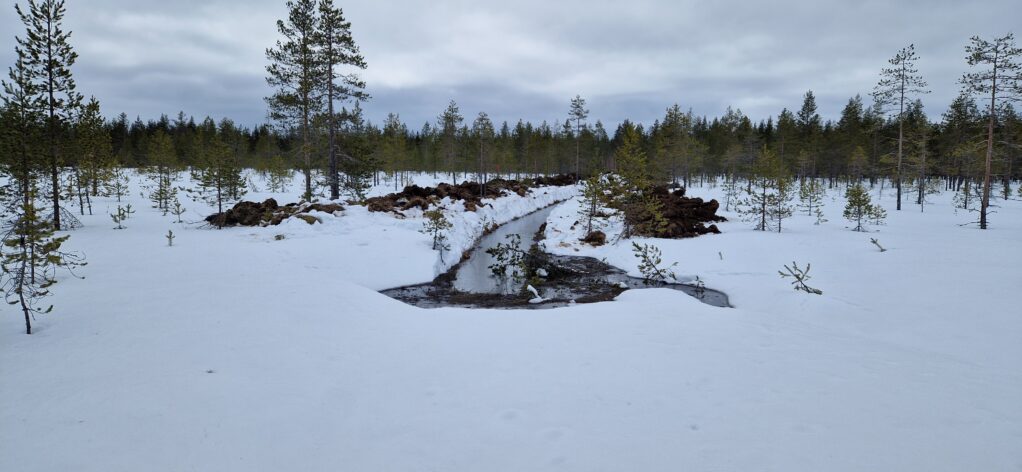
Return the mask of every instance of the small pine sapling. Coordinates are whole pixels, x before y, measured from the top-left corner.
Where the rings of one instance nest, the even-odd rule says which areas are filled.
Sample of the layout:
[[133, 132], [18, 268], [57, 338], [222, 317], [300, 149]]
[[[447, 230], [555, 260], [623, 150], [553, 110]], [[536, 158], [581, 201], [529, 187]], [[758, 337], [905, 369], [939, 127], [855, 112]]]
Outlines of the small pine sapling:
[[433, 210], [426, 211], [422, 214], [426, 217], [420, 232], [429, 235], [432, 239], [432, 249], [440, 251], [441, 261], [443, 261], [443, 257], [445, 252], [450, 250], [450, 246], [448, 243], [447, 232], [453, 225], [446, 217], [444, 213], [444, 208], [440, 207]]
[[181, 204], [179, 200], [175, 197], [169, 211], [176, 217], [176, 223], [183, 223], [183, 221], [180, 216], [183, 215], [186, 210]]
[[876, 238], [871, 238], [871, 243], [877, 247], [878, 249], [879, 247], [880, 252], [886, 252], [887, 250], [883, 247], [880, 244]]
[[286, 192], [293, 179], [293, 171], [281, 155], [275, 155], [268, 161], [268, 169], [267, 190], [274, 193]]
[[776, 223], [777, 232], [781, 233], [783, 220], [792, 216], [794, 212], [790, 202], [792, 199], [792, 187], [793, 183], [786, 175], [780, 175], [775, 180], [775, 196], [772, 207], [768, 210], [771, 220]]
[[805, 283], [811, 278], [809, 275], [811, 264], [807, 264], [805, 270], [800, 269], [794, 261], [790, 267], [786, 265], [784, 267], [785, 271], [778, 271], [782, 278], [793, 278], [792, 284], [796, 291], [804, 291], [813, 294], [822, 295], [823, 291], [809, 286]]
[[871, 224], [876, 226], [883, 225], [887, 216], [887, 212], [880, 204], [876, 204], [871, 206], [870, 210], [869, 217]]
[[639, 269], [643, 276], [644, 284], [649, 285], [663, 285], [668, 279], [677, 280], [676, 274], [673, 272], [673, 268], [678, 265], [676, 262], [667, 267], [660, 267], [663, 263], [662, 258], [662, 254], [659, 248], [655, 246], [647, 244], [640, 245], [634, 242], [632, 244], [634, 254], [639, 260]]
[[129, 188], [128, 184], [129, 180], [122, 169], [118, 167], [114, 170], [112, 179], [106, 182], [106, 192], [108, 195], [115, 196], [118, 203], [122, 201], [122, 198], [128, 194]]
[[168, 232], [165, 236], [168, 242], [168, 247], [172, 247], [173, 245], [173, 240], [177, 237], [173, 234], [172, 230], [168, 230]]
[[582, 198], [579, 210], [580, 215], [586, 223], [586, 236], [594, 232], [594, 220], [600, 216], [602, 208], [606, 204], [608, 199], [607, 194], [609, 187], [608, 181], [600, 174], [595, 174], [585, 180], [581, 195]]
[[815, 224], [818, 225], [827, 221], [824, 217], [822, 210], [822, 206], [823, 200], [826, 196], [826, 189], [818, 180], [811, 178], [802, 180], [799, 190], [799, 209], [805, 211], [807, 216], [815, 216], [817, 219]]
[[127, 215], [124, 208], [118, 205], [116, 212], [111, 214], [110, 215], [112, 220], [118, 225], [112, 229], [120, 230], [125, 228], [122, 223], [127, 219]]

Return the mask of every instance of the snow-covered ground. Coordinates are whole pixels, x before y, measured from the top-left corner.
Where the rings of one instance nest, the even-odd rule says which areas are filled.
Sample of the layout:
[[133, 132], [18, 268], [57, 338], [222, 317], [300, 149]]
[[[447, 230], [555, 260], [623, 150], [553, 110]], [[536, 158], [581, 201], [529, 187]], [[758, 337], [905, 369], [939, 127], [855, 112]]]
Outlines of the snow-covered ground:
[[[200, 229], [197, 224], [176, 224], [147, 205], [135, 189], [132, 200], [137, 213], [117, 231], [106, 213], [117, 205], [105, 198], [68, 243], [89, 257], [83, 280], [64, 278], [54, 289], [55, 313], [37, 318], [37, 333], [26, 337], [17, 311], [5, 307], [0, 318], [0, 471], [253, 471], [257, 470], [516, 471], [536, 470], [897, 471], [1022, 470], [1022, 317], [1015, 291], [1022, 287], [1022, 201], [1001, 202], [990, 231], [958, 226], [974, 216], [952, 211], [947, 193], [921, 213], [912, 205], [896, 213], [889, 193], [882, 200], [891, 217], [873, 234], [851, 232], [840, 217], [841, 195], [824, 209], [830, 221], [816, 227], [808, 217], [795, 217], [782, 234], [755, 232], [739, 221], [719, 225], [725, 234], [675, 241], [651, 241], [684, 273], [728, 293], [736, 309], [712, 308], [674, 290], [627, 291], [614, 302], [535, 311], [414, 308], [375, 293], [379, 289], [429, 280], [443, 268], [414, 211], [404, 220], [354, 207], [316, 226], [298, 220], [267, 228]], [[451, 205], [453, 255], [469, 247], [486, 220], [501, 223], [574, 193], [565, 187], [497, 200], [477, 213], [460, 213]], [[578, 244], [576, 205], [573, 200], [554, 210], [547, 230], [549, 250], [600, 257], [634, 272], [637, 266], [628, 241], [595, 249]], [[825, 291], [821, 297], [794, 291], [776, 272], [792, 260], [812, 264], [812, 284]], [[295, 196], [258, 193], [246, 198], [293, 201]], [[209, 211], [185, 200], [191, 222]], [[718, 197], [719, 189], [694, 189], [694, 196]], [[875, 236], [889, 251], [880, 253], [868, 240]], [[178, 235], [170, 248], [163, 236], [170, 228]]]

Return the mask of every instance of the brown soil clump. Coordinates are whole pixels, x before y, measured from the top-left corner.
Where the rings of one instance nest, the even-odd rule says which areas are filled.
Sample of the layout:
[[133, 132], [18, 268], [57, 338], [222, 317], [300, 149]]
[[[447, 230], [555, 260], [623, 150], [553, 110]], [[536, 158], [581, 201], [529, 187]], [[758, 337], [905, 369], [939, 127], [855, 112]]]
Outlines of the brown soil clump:
[[318, 218], [307, 213], [317, 211], [336, 215], [345, 209], [342, 205], [334, 203], [291, 203], [281, 207], [274, 199], [270, 198], [260, 203], [248, 201], [239, 202], [232, 208], [222, 213], [216, 213], [205, 218], [206, 222], [218, 227], [241, 226], [275, 226], [287, 219], [296, 216], [301, 218], [310, 224], [322, 221]]
[[485, 198], [497, 198], [512, 193], [522, 196], [526, 195], [529, 189], [536, 187], [574, 185], [577, 180], [573, 173], [555, 176], [520, 180], [492, 179], [484, 185], [474, 182], [465, 182], [456, 185], [441, 183], [434, 187], [423, 187], [412, 185], [405, 187], [403, 191], [365, 200], [367, 209], [372, 212], [399, 212], [413, 208], [427, 209], [431, 205], [445, 198], [449, 198], [454, 201], [462, 201], [466, 211], [475, 211], [480, 207], [486, 205], [481, 201]]

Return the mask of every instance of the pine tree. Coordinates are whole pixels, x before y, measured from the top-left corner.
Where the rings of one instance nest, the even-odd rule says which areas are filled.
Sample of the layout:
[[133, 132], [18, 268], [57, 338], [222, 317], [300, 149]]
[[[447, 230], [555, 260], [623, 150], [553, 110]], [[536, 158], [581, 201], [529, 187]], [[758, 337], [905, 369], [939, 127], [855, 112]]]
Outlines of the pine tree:
[[970, 66], [984, 68], [980, 71], [967, 73], [960, 80], [966, 93], [988, 95], [986, 151], [979, 224], [981, 229], [988, 229], [988, 212], [991, 189], [991, 177], [994, 148], [994, 133], [999, 113], [1007, 103], [1022, 99], [1022, 65], [1017, 62], [1022, 53], [1022, 48], [1016, 47], [1013, 34], [1008, 35], [989, 41], [974, 36], [966, 47], [967, 61]]
[[594, 231], [593, 221], [599, 216], [602, 209], [607, 202], [609, 189], [608, 180], [602, 175], [598, 173], [594, 173], [585, 180], [581, 194], [581, 202], [579, 210], [580, 215], [586, 223], [586, 234], [587, 236]]
[[463, 122], [463, 118], [455, 101], [451, 100], [447, 107], [438, 119], [439, 142], [440, 148], [440, 155], [444, 169], [451, 173], [452, 183], [456, 183], [457, 179], [457, 174], [459, 150], [458, 139], [458, 129]]
[[217, 207], [217, 213], [223, 213], [225, 203], [230, 203], [240, 198], [245, 192], [245, 182], [242, 176], [242, 171], [237, 162], [237, 157], [230, 152], [230, 148], [218, 137], [214, 136], [209, 140], [199, 161], [192, 169], [192, 179], [196, 186], [191, 192], [209, 205]]
[[8, 179], [0, 179], [0, 186], [3, 190], [3, 199], [1, 207], [5, 223], [17, 219], [17, 209], [30, 204], [29, 197], [43, 168], [40, 164], [40, 157], [44, 155], [40, 139], [44, 131], [44, 110], [46, 104], [32, 80], [31, 71], [25, 59], [27, 51], [20, 47], [16, 47], [17, 58], [14, 66], [9, 69], [9, 79], [2, 82], [4, 92], [2, 96], [2, 122], [0, 128], [0, 164]]
[[284, 159], [278, 154], [270, 158], [267, 164], [267, 170], [268, 174], [267, 181], [267, 189], [271, 192], [285, 192], [293, 179], [293, 172]]
[[52, 305], [45, 308], [38, 306], [39, 301], [50, 294], [50, 287], [57, 282], [56, 271], [61, 268], [71, 270], [86, 265], [83, 257], [77, 254], [62, 251], [61, 246], [69, 239], [68, 235], [56, 237], [52, 222], [39, 216], [35, 203], [36, 198], [34, 184], [32, 184], [10, 229], [4, 234], [0, 248], [0, 285], [9, 304], [18, 306], [23, 313], [26, 327], [26, 334], [32, 334], [32, 319], [34, 315], [48, 313], [54, 309]]
[[847, 219], [856, 225], [852, 231], [866, 231], [865, 223], [872, 220], [873, 224], [881, 224], [886, 214], [885, 210], [878, 205], [873, 205], [868, 191], [859, 183], [855, 183], [847, 187], [845, 196], [846, 200], [846, 204], [843, 215]]
[[352, 110], [342, 109], [341, 116], [344, 125], [341, 129], [341, 135], [346, 149], [352, 154], [345, 159], [342, 167], [344, 177], [341, 183], [343, 191], [356, 201], [364, 201], [372, 184], [372, 180], [379, 166], [378, 159], [373, 158], [372, 145], [368, 139], [372, 130], [365, 122], [360, 105], [357, 101]]
[[489, 166], [488, 164], [492, 153], [494, 134], [494, 130], [492, 122], [485, 112], [480, 112], [476, 119], [474, 120], [472, 128], [472, 137], [477, 147], [478, 153], [478, 171], [477, 176], [480, 186], [481, 197], [485, 195], [486, 185], [488, 178], [487, 170]]
[[785, 168], [775, 153], [763, 145], [752, 170], [753, 174], [750, 178], [749, 185], [746, 190], [746, 197], [740, 207], [739, 212], [745, 221], [753, 223], [756, 230], [761, 231], [767, 231], [776, 228], [779, 233], [782, 229], [783, 219], [790, 217], [793, 212], [790, 202], [792, 198], [792, 183]]
[[914, 45], [910, 45], [898, 52], [889, 62], [891, 67], [881, 69], [881, 78], [873, 91], [874, 101], [883, 106], [892, 106], [897, 103], [898, 111], [897, 118], [899, 132], [894, 181], [897, 191], [897, 210], [901, 210], [902, 194], [902, 171], [904, 140], [904, 124], [907, 99], [912, 95], [930, 93], [926, 88], [927, 84], [918, 73], [914, 63], [919, 59], [914, 50]]
[[350, 29], [351, 24], [345, 19], [341, 8], [334, 6], [333, 0], [319, 0], [318, 30], [315, 36], [315, 45], [318, 50], [316, 60], [324, 70], [325, 76], [323, 83], [327, 108], [328, 144], [328, 157], [329, 161], [328, 178], [331, 200], [339, 199], [340, 191], [337, 133], [338, 129], [338, 118], [335, 114], [334, 103], [352, 100], [365, 100], [370, 97], [364, 92], [365, 83], [356, 73], [343, 73], [338, 69], [341, 65], [365, 70], [366, 63], [353, 39]]
[[296, 130], [298, 134], [298, 152], [301, 157], [300, 167], [305, 177], [304, 199], [311, 200], [313, 196], [312, 176], [313, 168], [313, 118], [322, 111], [324, 99], [321, 94], [324, 78], [321, 61], [316, 49], [320, 25], [315, 0], [296, 0], [286, 2], [289, 13], [288, 20], [277, 20], [277, 31], [286, 39], [277, 41], [275, 48], [266, 49], [266, 57], [271, 63], [267, 67], [267, 83], [277, 91], [266, 99], [270, 109], [270, 115], [285, 131]]
[[575, 151], [575, 171], [576, 179], [580, 179], [582, 175], [581, 170], [580, 146], [581, 134], [583, 122], [588, 118], [589, 110], [585, 108], [587, 102], [580, 95], [576, 95], [576, 97], [571, 100], [569, 112], [569, 118], [575, 122], [575, 130], [574, 134], [576, 147]]
[[69, 42], [71, 32], [63, 30], [62, 24], [65, 13], [64, 0], [28, 0], [28, 12], [24, 11], [19, 5], [15, 5], [16, 12], [26, 27], [26, 38], [16, 38], [20, 53], [24, 53], [22, 59], [30, 72], [29, 75], [45, 100], [46, 122], [45, 141], [49, 148], [46, 165], [50, 178], [50, 192], [53, 214], [52, 218], [56, 231], [61, 229], [60, 192], [60, 172], [62, 165], [61, 149], [67, 146], [64, 130], [82, 100], [71, 73], [71, 67], [75, 64], [77, 57]]
[[77, 175], [78, 193], [80, 200], [83, 194], [90, 216], [92, 212], [91, 196], [99, 196], [101, 188], [105, 188], [113, 177], [113, 170], [116, 165], [112, 150], [110, 134], [106, 128], [100, 110], [99, 102], [93, 97], [80, 111], [75, 127], [75, 146], [78, 156]]
[[443, 262], [443, 256], [445, 252], [450, 250], [450, 246], [448, 242], [447, 232], [453, 227], [452, 223], [447, 219], [444, 213], [444, 208], [440, 207], [426, 211], [422, 214], [425, 218], [421, 232], [430, 236], [432, 240], [432, 249], [440, 252], [441, 262]]
[[151, 183], [149, 198], [153, 203], [154, 207], [165, 212], [169, 210], [171, 202], [176, 196], [176, 188], [174, 184], [177, 178], [177, 171], [176, 154], [170, 136], [161, 130], [157, 130], [147, 144], [148, 160], [150, 164], [147, 173]]
[[799, 208], [804, 211], [809, 216], [815, 216], [817, 225], [827, 221], [824, 217], [822, 210], [823, 199], [826, 195], [826, 190], [819, 180], [814, 178], [810, 178], [802, 181], [799, 190]]

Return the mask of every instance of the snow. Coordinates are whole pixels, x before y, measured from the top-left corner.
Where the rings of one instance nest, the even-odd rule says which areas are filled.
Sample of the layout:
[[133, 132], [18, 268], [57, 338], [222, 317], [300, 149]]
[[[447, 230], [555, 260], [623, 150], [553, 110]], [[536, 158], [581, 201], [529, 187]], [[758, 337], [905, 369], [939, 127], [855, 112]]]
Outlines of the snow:
[[[417, 209], [402, 219], [349, 205], [341, 217], [319, 213], [322, 225], [293, 220], [276, 227], [215, 230], [173, 223], [140, 198], [136, 178], [131, 200], [136, 212], [118, 232], [103, 210], [118, 205], [105, 198], [68, 243], [89, 257], [83, 280], [64, 277], [54, 289], [54, 313], [36, 319], [37, 333], [26, 337], [18, 313], [6, 308], [0, 318], [0, 470], [34, 471], [483, 470], [804, 471], [919, 470], [1022, 470], [1022, 322], [1015, 293], [1022, 284], [1022, 202], [1000, 202], [988, 232], [962, 225], [975, 215], [953, 212], [946, 192], [920, 213], [913, 204], [896, 213], [889, 192], [881, 201], [889, 211], [888, 223], [871, 233], [852, 233], [840, 217], [841, 199], [828, 200], [824, 225], [802, 215], [786, 223], [785, 233], [758, 233], [737, 220], [719, 225], [724, 234], [677, 241], [639, 240], [659, 247], [678, 272], [729, 294], [734, 309], [709, 307], [680, 292], [664, 289], [630, 290], [612, 302], [545, 310], [417, 309], [376, 293], [379, 289], [427, 281], [458, 259], [432, 251]], [[573, 194], [565, 187], [498, 199], [476, 213], [460, 213], [450, 204], [452, 255], [471, 247], [486, 221], [502, 223]], [[638, 275], [629, 240], [594, 249], [578, 242], [577, 205], [573, 200], [554, 209], [547, 223], [548, 250], [599, 257]], [[810, 284], [825, 291], [821, 297], [794, 291], [776, 272], [793, 261], [812, 264]], [[246, 199], [294, 201], [298, 185], [287, 195], [254, 193]], [[182, 200], [191, 222], [208, 212], [196, 203]], [[719, 197], [719, 189], [694, 188], [694, 196]], [[170, 248], [163, 237], [169, 228], [178, 236]], [[889, 251], [882, 253], [868, 241], [873, 236]], [[605, 229], [614, 242], [615, 224]], [[392, 191], [385, 183], [374, 194]]]

